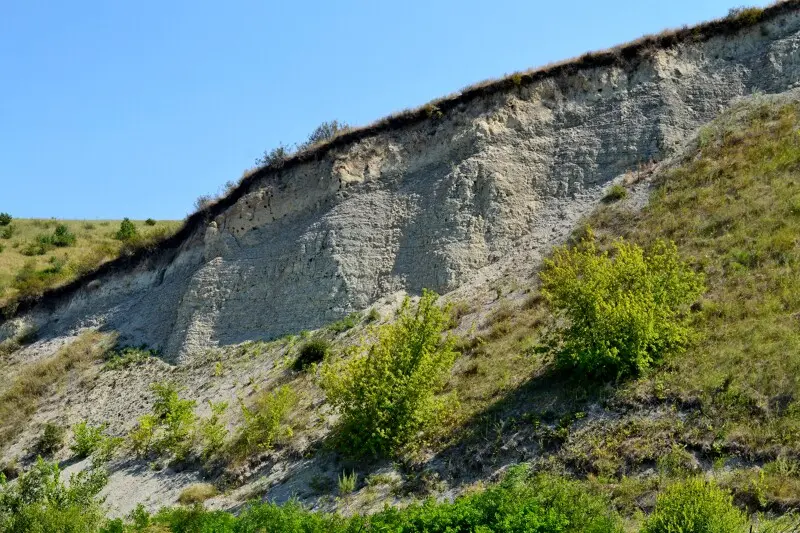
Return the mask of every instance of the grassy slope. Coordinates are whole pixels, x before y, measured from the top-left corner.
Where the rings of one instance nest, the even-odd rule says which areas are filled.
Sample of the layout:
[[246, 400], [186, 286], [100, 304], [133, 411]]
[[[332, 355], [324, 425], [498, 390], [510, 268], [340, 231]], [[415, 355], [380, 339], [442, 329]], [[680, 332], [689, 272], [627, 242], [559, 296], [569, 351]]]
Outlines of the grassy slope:
[[[624, 383], [592, 384], [555, 372], [548, 358], [533, 349], [547, 328], [548, 314], [533, 285], [525, 290], [516, 289], [478, 324], [478, 334], [464, 342], [464, 355], [457, 363], [449, 387], [460, 392], [461, 408], [434, 445], [443, 456], [472, 457], [501, 463], [521, 438], [539, 442], [545, 458], [539, 461], [544, 468], [573, 472], [610, 494], [618, 508], [629, 516], [650, 509], [655, 494], [671, 477], [705, 469], [734, 491], [737, 502], [754, 510], [800, 509], [800, 226], [800, 106], [757, 98], [702, 130], [696, 152], [661, 178], [648, 206], [643, 211], [628, 210], [625, 201], [602, 206], [587, 221], [605, 246], [621, 236], [647, 247], [659, 238], [673, 239], [684, 256], [707, 275], [708, 290], [691, 316], [698, 336], [690, 347], [647, 376]], [[586, 415], [600, 408], [604, 416]]]
[[[698, 334], [694, 345], [653, 374], [619, 387], [608, 402], [620, 409], [661, 410], [660, 415], [628, 416], [575, 444], [572, 451], [587, 472], [618, 475], [638, 460], [642, 465], [671, 453], [680, 459], [682, 450], [690, 450], [702, 460], [716, 461], [716, 465], [747, 465], [735, 473], [719, 471], [720, 478], [737, 490], [740, 501], [756, 507], [794, 507], [800, 504], [800, 480], [796, 461], [800, 456], [800, 252], [800, 107], [796, 103], [779, 105], [759, 99], [702, 130], [696, 156], [664, 177], [648, 208], [638, 214], [609, 206], [598, 211], [590, 222], [608, 242], [621, 235], [647, 246], [658, 238], [671, 238], [698, 269], [706, 273], [709, 289], [692, 318]], [[764, 474], [754, 467], [766, 463]]]
[[[14, 229], [10, 238], [0, 238], [0, 286], [0, 308], [16, 296], [19, 291], [14, 286], [15, 279], [26, 263], [31, 263], [38, 272], [52, 266], [51, 258], [64, 259], [66, 263], [59, 275], [51, 277], [48, 282], [51, 286], [63, 284], [109, 260], [116, 258], [120, 253], [122, 243], [114, 238], [115, 232], [119, 229], [120, 221], [104, 220], [81, 221], [77, 220], [33, 219], [14, 219], [11, 224]], [[27, 256], [21, 253], [29, 243], [35, 242], [40, 235], [52, 235], [57, 224], [64, 224], [78, 237], [74, 246], [52, 249], [43, 255]], [[181, 221], [157, 221], [156, 226], [148, 226], [142, 221], [133, 221], [141, 235], [145, 237], [161, 237], [174, 232], [181, 225]], [[6, 227], [0, 227], [0, 235]]]

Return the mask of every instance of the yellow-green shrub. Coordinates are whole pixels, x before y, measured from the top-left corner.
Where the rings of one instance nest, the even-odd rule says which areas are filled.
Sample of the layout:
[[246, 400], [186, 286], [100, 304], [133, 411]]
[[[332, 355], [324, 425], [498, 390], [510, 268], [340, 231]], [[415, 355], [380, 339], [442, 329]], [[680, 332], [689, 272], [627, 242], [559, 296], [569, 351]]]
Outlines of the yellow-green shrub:
[[645, 523], [641, 533], [666, 533], [681, 532], [704, 533], [731, 533], [744, 532], [747, 521], [745, 514], [733, 506], [731, 496], [711, 482], [706, 481], [701, 478], [694, 478], [670, 486], [658, 496], [655, 510]]
[[356, 454], [382, 455], [396, 451], [411, 441], [418, 433], [442, 418], [446, 404], [445, 399], [436, 396], [447, 380], [457, 355], [452, 338], [441, 339], [449, 321], [449, 313], [436, 305], [438, 296], [430, 291], [425, 291], [417, 307], [412, 309], [409, 298], [405, 300], [394, 323], [382, 326], [378, 331], [378, 339], [373, 345], [356, 347], [351, 358], [323, 367], [322, 385], [330, 402], [341, 414], [341, 443], [348, 452]]
[[694, 272], [680, 258], [674, 244], [659, 241], [647, 252], [637, 245], [620, 239], [613, 244], [613, 253], [597, 251], [592, 232], [575, 248], [559, 247], [547, 262], [541, 276], [543, 293], [558, 316], [564, 319], [556, 337], [555, 351], [557, 363], [563, 367], [577, 368], [589, 375], [602, 378], [636, 375], [662, 360], [663, 356], [684, 346], [691, 336], [686, 316], [687, 307], [704, 291], [703, 276]]

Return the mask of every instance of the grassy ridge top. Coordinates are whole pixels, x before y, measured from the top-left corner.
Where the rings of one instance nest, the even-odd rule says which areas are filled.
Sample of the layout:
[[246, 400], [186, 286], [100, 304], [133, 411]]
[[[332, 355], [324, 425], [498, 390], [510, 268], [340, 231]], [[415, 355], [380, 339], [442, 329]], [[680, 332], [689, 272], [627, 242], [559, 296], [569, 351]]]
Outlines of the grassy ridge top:
[[[183, 222], [170, 220], [158, 221], [132, 221], [139, 238], [125, 241], [115, 238], [121, 224], [120, 220], [13, 219], [9, 225], [0, 226], [0, 308], [22, 296], [35, 296], [43, 291], [69, 282], [95, 269], [100, 265], [140, 246], [160, 240], [176, 231]], [[65, 226], [68, 233], [75, 236], [74, 243], [67, 246], [59, 246], [46, 243], [55, 234], [57, 226]]]

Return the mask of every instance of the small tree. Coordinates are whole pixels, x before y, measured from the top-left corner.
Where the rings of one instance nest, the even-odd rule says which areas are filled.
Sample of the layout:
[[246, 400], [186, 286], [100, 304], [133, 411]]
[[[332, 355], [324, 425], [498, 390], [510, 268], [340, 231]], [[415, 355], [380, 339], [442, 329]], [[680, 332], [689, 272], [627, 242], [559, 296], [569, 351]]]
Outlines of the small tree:
[[644, 525], [642, 533], [664, 533], [681, 532], [704, 533], [745, 533], [747, 520], [745, 514], [733, 506], [731, 495], [710, 482], [695, 477], [687, 481], [677, 483], [670, 486], [658, 496], [655, 509]]
[[5, 212], [1, 212], [3, 213], [0, 213], [0, 226], [7, 226], [11, 223], [12, 219], [13, 219], [11, 215]]
[[658, 241], [648, 253], [638, 246], [620, 239], [613, 245], [613, 254], [597, 251], [591, 232], [576, 248], [563, 247], [556, 250], [541, 274], [543, 293], [554, 310], [564, 321], [558, 330], [555, 351], [557, 363], [562, 367], [577, 368], [592, 376], [603, 378], [638, 374], [661, 361], [664, 355], [682, 348], [691, 336], [685, 310], [704, 291], [703, 276], [694, 272], [680, 259], [674, 244]]
[[49, 239], [51, 244], [58, 247], [65, 247], [74, 245], [77, 240], [75, 234], [71, 232], [65, 224], [60, 224], [56, 226], [53, 236]]
[[138, 231], [134, 223], [127, 217], [122, 220], [119, 230], [115, 233], [115, 239], [123, 241], [129, 241], [134, 239], [138, 237]]
[[345, 449], [356, 454], [384, 455], [397, 451], [412, 441], [419, 433], [443, 418], [446, 400], [436, 396], [441, 390], [449, 376], [457, 355], [453, 349], [454, 338], [441, 339], [448, 322], [448, 313], [436, 305], [438, 296], [433, 292], [425, 290], [418, 306], [414, 310], [408, 297], [401, 306], [396, 322], [380, 327], [377, 342], [367, 347], [356, 347], [352, 358], [323, 367], [322, 385], [330, 402], [341, 414], [341, 438]]

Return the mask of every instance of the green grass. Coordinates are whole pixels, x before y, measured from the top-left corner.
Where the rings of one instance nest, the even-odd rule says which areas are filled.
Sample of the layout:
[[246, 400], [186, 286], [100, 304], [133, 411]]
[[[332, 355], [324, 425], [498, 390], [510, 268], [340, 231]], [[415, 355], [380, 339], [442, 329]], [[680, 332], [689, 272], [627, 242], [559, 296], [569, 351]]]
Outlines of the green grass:
[[[0, 308], [22, 295], [39, 293], [43, 290], [66, 283], [106, 262], [119, 256], [124, 249], [123, 242], [114, 238], [120, 226], [120, 220], [91, 220], [15, 219], [7, 226], [0, 227], [0, 244], [3, 249], [0, 253]], [[182, 221], [158, 221], [152, 226], [142, 221], [133, 221], [138, 233], [143, 236], [141, 244], [163, 238], [175, 232], [181, 225]], [[43, 255], [24, 255], [38, 250], [42, 236], [52, 236], [58, 224], [63, 224], [76, 238], [74, 245], [61, 247], [46, 247]], [[27, 268], [28, 272], [27, 280], [20, 279]]]
[[616, 214], [607, 211], [595, 217], [594, 223], [610, 237], [620, 233], [647, 246], [658, 236], [674, 239], [683, 255], [692, 258], [696, 268], [705, 272], [709, 289], [691, 320], [698, 334], [693, 347], [674, 359], [665, 369], [630, 385], [622, 393], [631, 399], [648, 400], [671, 399], [685, 404], [700, 403], [720, 446], [773, 455], [780, 451], [800, 451], [800, 364], [800, 181], [800, 145], [798, 107], [790, 104], [779, 108], [762, 104], [743, 119], [717, 122], [704, 131], [699, 156], [668, 175], [647, 208], [641, 214], [622, 216], [626, 225], [612, 222]]

